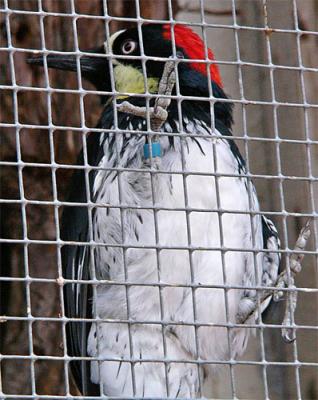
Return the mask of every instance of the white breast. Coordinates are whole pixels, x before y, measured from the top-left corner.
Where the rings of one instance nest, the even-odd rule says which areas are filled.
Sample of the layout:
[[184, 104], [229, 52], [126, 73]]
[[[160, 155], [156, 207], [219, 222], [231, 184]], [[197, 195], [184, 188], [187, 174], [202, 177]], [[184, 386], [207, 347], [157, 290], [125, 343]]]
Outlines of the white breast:
[[[129, 287], [127, 294], [125, 286], [99, 286], [96, 311], [101, 318], [133, 319], [148, 322], [161, 321], [222, 324], [228, 321], [235, 321], [243, 291], [237, 289], [229, 290], [226, 301], [223, 288], [214, 287], [225, 283], [229, 285], [255, 285], [255, 267], [252, 253], [244, 250], [262, 246], [260, 217], [253, 217], [254, 234], [257, 244], [252, 242], [251, 216], [241, 213], [250, 210], [258, 210], [258, 204], [254, 190], [249, 201], [246, 179], [239, 177], [221, 177], [216, 179], [213, 174], [238, 174], [237, 162], [226, 141], [219, 136], [208, 139], [197, 139], [199, 145], [189, 137], [184, 143], [182, 160], [180, 143], [177, 139], [175, 148], [165, 152], [161, 160], [160, 170], [169, 174], [154, 174], [152, 184], [148, 167], [143, 164], [142, 156], [137, 157], [133, 167], [145, 168], [145, 172], [123, 172], [119, 178], [103, 170], [97, 174], [95, 187], [98, 203], [125, 206], [124, 211], [117, 208], [97, 208], [94, 217], [94, 239], [98, 242], [108, 243], [108, 247], [98, 247], [96, 258], [97, 275], [118, 282], [128, 281], [136, 284]], [[202, 359], [224, 359], [229, 352], [226, 328], [201, 326], [197, 330], [199, 349], [196, 348], [195, 331], [193, 326], [171, 325], [169, 329], [175, 338], [165, 350], [171, 355], [189, 358], [199, 354]], [[99, 334], [103, 355], [129, 356], [127, 324], [100, 324]], [[163, 345], [160, 325], [133, 325], [134, 351], [138, 357], [141, 350], [152, 349], [147, 356], [163, 356]], [[248, 330], [241, 330], [233, 340], [232, 355], [242, 352]], [[96, 341], [93, 334], [94, 326], [90, 336], [88, 350], [90, 355], [96, 355]], [[95, 382], [103, 381], [108, 389], [106, 377], [98, 377], [93, 367], [92, 378]], [[124, 255], [122, 248], [109, 246], [124, 243], [128, 247]], [[143, 208], [152, 206], [166, 208], [157, 212]], [[113, 162], [105, 159], [101, 160], [105, 169]], [[160, 288], [151, 284], [159, 282], [171, 286]], [[261, 270], [261, 256], [257, 256], [258, 260], [256, 269]], [[113, 341], [116, 335], [122, 335], [120, 342]], [[175, 173], [182, 171], [195, 173], [185, 175]], [[142, 246], [156, 246], [160, 249], [149, 249]], [[197, 284], [195, 291], [186, 285]], [[142, 141], [136, 151], [142, 153]], [[222, 253], [221, 246], [231, 249]], [[138, 286], [138, 283], [149, 283], [149, 286]], [[220, 209], [233, 212], [218, 213]], [[129, 317], [127, 310], [127, 295], [129, 303]], [[124, 379], [121, 371], [118, 379]], [[210, 288], [199, 288], [207, 284]], [[191, 252], [186, 248], [195, 248]], [[157, 345], [153, 344], [155, 336]], [[98, 188], [102, 181], [102, 189]], [[152, 195], [151, 184], [154, 190]]]

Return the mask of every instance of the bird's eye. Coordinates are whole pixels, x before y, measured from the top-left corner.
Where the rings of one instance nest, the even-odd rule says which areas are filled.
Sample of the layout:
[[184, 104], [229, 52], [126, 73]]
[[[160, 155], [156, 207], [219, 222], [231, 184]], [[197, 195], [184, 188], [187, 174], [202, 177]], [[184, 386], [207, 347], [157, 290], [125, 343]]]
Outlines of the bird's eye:
[[127, 55], [133, 53], [136, 48], [137, 48], [137, 42], [130, 39], [127, 39], [122, 45], [122, 53]]

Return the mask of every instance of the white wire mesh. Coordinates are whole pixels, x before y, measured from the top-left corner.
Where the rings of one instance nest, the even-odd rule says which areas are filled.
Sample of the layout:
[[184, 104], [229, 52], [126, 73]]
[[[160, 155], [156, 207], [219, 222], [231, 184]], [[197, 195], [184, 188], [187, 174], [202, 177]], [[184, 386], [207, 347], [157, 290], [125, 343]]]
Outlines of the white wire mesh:
[[[259, 321], [242, 325], [231, 322], [228, 313], [228, 294], [230, 290], [249, 288], [241, 285], [228, 285], [224, 259], [226, 252], [249, 252], [253, 254], [253, 264], [257, 274], [257, 254], [264, 249], [258, 248], [254, 237], [252, 249], [230, 247], [224, 244], [222, 218], [224, 214], [248, 214], [253, 232], [254, 216], [265, 215], [276, 220], [283, 244], [279, 253], [286, 258], [287, 269], [297, 231], [296, 221], [302, 217], [316, 219], [317, 213], [318, 161], [314, 156], [317, 152], [318, 139], [311, 122], [316, 118], [318, 102], [308, 101], [308, 73], [318, 74], [318, 68], [304, 65], [301, 39], [305, 32], [300, 28], [296, 0], [289, 1], [289, 7], [293, 12], [293, 27], [272, 27], [267, 6], [275, 7], [275, 2], [252, 2], [249, 6], [264, 10], [262, 26], [249, 26], [239, 22], [238, 9], [246, 13], [246, 6], [234, 0], [225, 3], [233, 22], [212, 23], [208, 17], [209, 4], [203, 0], [182, 4], [185, 11], [194, 5], [196, 16], [191, 20], [181, 20], [173, 14], [171, 1], [167, 1], [168, 20], [143, 18], [141, 14], [139, 0], [135, 0], [136, 18], [109, 15], [107, 0], [103, 1], [103, 15], [78, 14], [76, 0], [67, 1], [66, 12], [52, 12], [39, 0], [32, 11], [23, 7], [23, 1], [18, 8], [5, 0], [1, 10], [8, 44], [0, 47], [0, 51], [7, 56], [11, 81], [0, 85], [0, 90], [12, 92], [12, 121], [1, 120], [1, 129], [13, 129], [15, 133], [16, 157], [14, 161], [1, 158], [0, 166], [17, 168], [18, 196], [1, 198], [1, 205], [19, 205], [21, 214], [21, 237], [8, 237], [4, 231], [0, 244], [22, 246], [24, 272], [19, 276], [2, 275], [1, 283], [22, 283], [25, 288], [25, 311], [18, 315], [5, 314], [0, 322], [23, 322], [27, 324], [28, 348], [26, 352], [10, 353], [4, 347], [0, 356], [3, 380], [0, 384], [0, 395], [5, 398], [68, 398], [78, 395], [70, 385], [68, 345], [66, 339], [66, 326], [71, 320], [65, 316], [63, 286], [72, 283], [82, 283], [93, 287], [93, 304], [97, 297], [97, 288], [102, 285], [124, 288], [127, 307], [127, 318], [119, 318], [118, 322], [127, 324], [130, 356], [124, 361], [130, 363], [133, 398], [139, 398], [136, 394], [135, 368], [140, 360], [136, 355], [131, 327], [142, 324], [161, 327], [163, 358], [149, 357], [143, 363], [159, 362], [164, 366], [167, 397], [171, 398], [168, 367], [178, 364], [193, 364], [197, 369], [199, 383], [198, 396], [218, 398], [281, 398], [278, 394], [290, 389], [289, 398], [314, 398], [318, 390], [314, 379], [318, 367], [317, 338], [318, 323], [315, 312], [317, 305], [317, 224], [313, 222], [311, 247], [305, 253], [308, 260], [301, 275], [305, 276], [297, 290], [300, 295], [299, 306], [305, 315], [297, 315], [293, 324], [298, 338], [287, 348], [281, 349], [279, 332], [281, 321], [266, 323]], [[221, 206], [218, 184], [220, 178], [238, 176], [237, 172], [226, 174], [218, 172], [217, 157], [214, 157], [213, 172], [186, 171], [185, 165], [184, 144], [180, 146], [182, 170], [172, 172], [183, 180], [184, 206], [173, 207], [159, 205], [155, 198], [154, 181], [158, 175], [172, 175], [169, 171], [152, 169], [150, 173], [152, 205], [142, 205], [142, 209], [153, 213], [155, 245], [127, 243], [124, 230], [119, 244], [105, 243], [109, 247], [122, 249], [125, 279], [121, 282], [102, 279], [96, 275], [95, 265], [91, 265], [91, 280], [65, 280], [62, 272], [61, 249], [64, 244], [88, 246], [93, 261], [95, 249], [106, 245], [92, 240], [88, 242], [63, 242], [60, 237], [60, 209], [83, 204], [61, 200], [57, 175], [60, 170], [85, 170], [88, 203], [90, 239], [94, 237], [92, 211], [98, 207], [119, 210], [122, 228], [127, 211], [141, 208], [124, 202], [123, 197], [122, 177], [124, 173], [143, 173], [143, 169], [118, 166], [106, 170], [117, 172], [119, 204], [106, 204], [92, 201], [89, 186], [89, 175], [93, 170], [106, 171], [104, 166], [89, 166], [86, 141], [88, 133], [115, 132], [118, 138], [137, 132], [131, 129], [123, 131], [119, 128], [116, 112], [112, 129], [99, 129], [88, 126], [85, 99], [89, 95], [104, 94], [129, 95], [129, 93], [116, 93], [113, 73], [112, 60], [124, 58], [109, 54], [112, 89], [110, 93], [86, 89], [80, 73], [80, 56], [87, 55], [79, 45], [78, 20], [99, 20], [105, 24], [105, 40], [109, 42], [111, 22], [131, 22], [138, 28], [144, 78], [146, 83], [146, 61], [159, 58], [146, 56], [143, 51], [141, 28], [144, 23], [179, 23], [201, 30], [207, 57], [207, 48], [214, 46], [209, 41], [209, 31], [230, 30], [233, 34], [233, 60], [215, 60], [220, 67], [237, 69], [237, 97], [221, 101], [234, 103], [239, 124], [235, 138], [246, 158], [248, 172], [239, 174], [250, 182], [254, 181], [261, 196], [261, 211], [252, 210], [250, 185], [249, 190], [250, 211], [227, 209]], [[195, 283], [193, 254], [196, 250], [221, 252], [224, 283], [212, 287], [224, 291], [226, 322], [217, 324], [197, 322], [196, 292], [212, 286]], [[219, 246], [195, 246], [191, 234], [191, 213], [208, 213], [209, 209], [190, 206], [187, 182], [187, 176], [209, 176], [215, 179], [217, 204], [216, 208], [221, 235]], [[44, 56], [44, 87], [21, 84], [17, 79], [16, 57], [19, 53], [38, 54], [39, 50], [17, 46], [13, 41], [12, 22], [16, 16], [25, 17], [30, 16], [39, 17], [40, 51]], [[199, 358], [197, 328], [205, 326], [226, 327], [229, 355], [227, 360]], [[153, 249], [156, 253], [158, 281], [144, 283], [129, 279], [127, 268], [127, 250], [132, 249]], [[46, 59], [47, 54], [74, 54], [77, 58], [77, 89], [65, 89], [64, 82], [58, 87], [52, 87]], [[130, 293], [135, 286], [152, 286], [159, 290], [160, 318], [142, 318], [133, 320], [130, 315]], [[161, 251], [188, 251], [191, 282], [187, 284], [165, 282], [160, 275]], [[187, 245], [162, 245], [159, 240], [158, 215], [160, 211], [185, 213]], [[193, 327], [195, 332], [196, 356], [187, 360], [170, 357], [166, 342], [167, 329], [172, 326]], [[169, 321], [165, 316], [165, 290], [183, 287], [191, 290], [194, 321]], [[68, 52], [48, 48], [44, 21], [50, 17], [65, 18], [72, 24], [74, 51]], [[19, 113], [19, 95], [25, 91], [46, 94], [47, 124], [22, 122]], [[56, 131], [67, 133], [71, 131], [81, 136], [84, 158], [84, 165], [56, 161]], [[47, 162], [24, 161], [21, 134], [30, 129], [37, 131], [47, 130], [50, 158]], [[57, 323], [63, 350], [57, 355], [37, 352], [34, 345], [34, 327], [35, 323]], [[58, 286], [60, 315], [46, 315], [32, 306], [32, 287], [36, 284], [53, 284]], [[55, 246], [56, 277], [36, 277], [29, 271], [36, 259], [29, 261], [30, 246]], [[26, 168], [49, 169], [51, 182], [51, 200], [40, 200], [26, 194], [25, 172]], [[79, 126], [61, 124], [53, 120], [54, 97], [58, 94], [79, 96]], [[51, 393], [38, 391], [36, 367], [41, 362], [58, 362], [63, 372], [62, 380], [55, 383], [64, 386], [64, 390]], [[28, 210], [30, 206], [50, 207], [53, 211], [49, 238], [30, 236]], [[30, 388], [19, 388], [15, 391], [7, 391], [8, 377], [3, 370], [9, 360], [28, 362]], [[242, 55], [248, 45], [239, 39], [242, 32], [265, 35], [265, 63], [246, 60]], [[233, 328], [256, 329], [256, 335], [244, 358], [233, 357], [230, 336]], [[273, 33], [291, 36], [296, 48], [296, 65], [288, 65], [272, 51]], [[260, 136], [258, 128], [254, 126], [255, 133], [249, 130], [249, 106], [272, 110], [272, 135]], [[280, 131], [280, 112], [282, 108], [290, 114], [299, 110], [303, 112], [304, 127], [298, 135]], [[279, 87], [275, 73], [299, 73], [299, 96], [290, 100]], [[219, 365], [230, 370], [203, 389], [200, 366], [209, 364]], [[305, 166], [298, 173], [287, 163], [289, 151], [281, 149], [286, 145], [304, 147], [297, 155]], [[268, 146], [272, 151], [267, 160], [276, 163], [259, 172], [253, 166], [261, 152], [257, 149], [255, 157], [253, 150]], [[178, 103], [180, 132], [166, 132], [165, 135], [179, 139], [183, 134], [182, 98], [177, 75], [176, 96], [172, 96]], [[269, 76], [268, 82], [247, 82], [244, 73], [246, 67], [259, 69]], [[249, 94], [253, 85], [268, 89], [269, 97], [260, 95], [250, 101]], [[92, 319], [82, 321], [113, 324], [115, 320], [102, 318], [95, 312]], [[280, 369], [289, 368], [284, 382], [272, 376]], [[210, 86], [211, 126], [215, 123], [213, 108], [215, 101]], [[242, 372], [245, 366], [256, 379], [255, 387], [249, 383], [249, 372]], [[117, 358], [96, 356], [97, 362], [118, 360]], [[306, 29], [306, 34], [316, 39], [318, 30]], [[147, 99], [149, 109], [149, 100], [155, 96], [148, 93], [135, 95]], [[289, 209], [290, 200], [288, 196], [295, 197], [297, 206]], [[203, 101], [199, 96], [188, 96], [187, 100]], [[153, 137], [147, 115], [148, 137]], [[306, 191], [302, 197], [295, 190], [300, 191], [304, 184]], [[192, 136], [211, 139], [210, 135], [196, 134]], [[268, 192], [268, 188], [277, 188], [277, 193]], [[253, 286], [259, 295], [262, 286]], [[225, 82], [226, 90], [232, 95], [230, 86]], [[100, 385], [101, 396], [105, 397], [104, 388]], [[116, 96], [112, 105], [116, 111]], [[175, 43], [172, 55], [176, 58]], [[315, 276], [308, 277], [307, 269]], [[215, 154], [215, 142], [211, 142]], [[285, 189], [289, 183], [292, 189]], [[175, 33], [171, 30], [172, 41]], [[315, 306], [307, 307], [309, 302]]]

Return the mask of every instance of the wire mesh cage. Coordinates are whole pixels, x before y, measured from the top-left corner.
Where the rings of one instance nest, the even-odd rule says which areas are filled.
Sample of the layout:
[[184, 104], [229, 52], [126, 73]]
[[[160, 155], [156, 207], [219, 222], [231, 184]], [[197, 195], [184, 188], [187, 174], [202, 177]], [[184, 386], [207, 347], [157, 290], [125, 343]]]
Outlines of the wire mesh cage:
[[[318, 139], [317, 64], [318, 10], [316, 0], [162, 0], [154, 2], [143, 0], [64, 0], [2, 0], [1, 11], [1, 142], [1, 228], [0, 397], [17, 399], [102, 398], [191, 398], [318, 399], [317, 372], [318, 363], [317, 262]], [[310, 220], [309, 243], [300, 230]], [[278, 285], [278, 274], [285, 271], [286, 286]], [[289, 344], [282, 339], [281, 330], [293, 336]], [[267, 301], [281, 291], [283, 301]], [[294, 313], [295, 292], [299, 303]]]

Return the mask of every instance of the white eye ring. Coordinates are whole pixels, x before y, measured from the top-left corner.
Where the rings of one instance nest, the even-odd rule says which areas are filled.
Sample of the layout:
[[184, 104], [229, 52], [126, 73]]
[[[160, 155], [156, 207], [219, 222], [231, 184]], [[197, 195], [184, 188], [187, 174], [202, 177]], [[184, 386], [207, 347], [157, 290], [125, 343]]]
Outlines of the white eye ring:
[[130, 39], [127, 39], [122, 45], [121, 50], [122, 48], [122, 53], [126, 55], [133, 53], [134, 51], [137, 47], [137, 43], [134, 41]]

